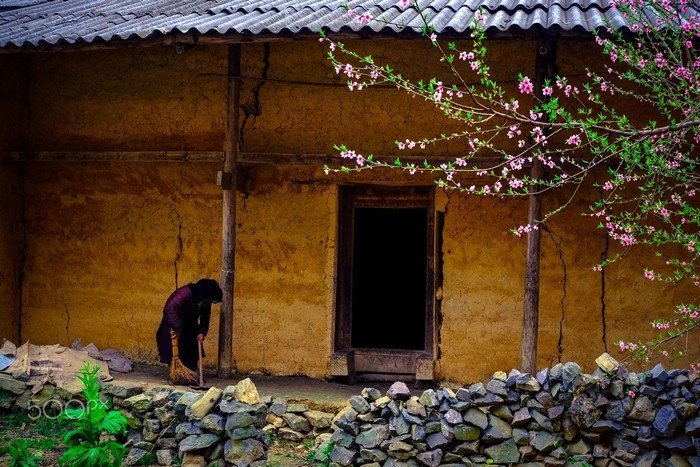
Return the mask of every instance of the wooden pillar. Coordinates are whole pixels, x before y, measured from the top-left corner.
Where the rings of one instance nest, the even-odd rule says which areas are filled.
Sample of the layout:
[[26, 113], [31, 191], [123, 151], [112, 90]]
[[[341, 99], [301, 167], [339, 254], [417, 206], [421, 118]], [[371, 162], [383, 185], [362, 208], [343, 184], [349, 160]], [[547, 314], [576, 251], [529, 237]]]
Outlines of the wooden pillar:
[[219, 378], [229, 378], [233, 370], [232, 358], [233, 348], [233, 333], [234, 281], [235, 261], [237, 169], [236, 162], [239, 151], [239, 129], [240, 73], [241, 44], [230, 44], [228, 48], [228, 74], [227, 119], [224, 168], [218, 180], [223, 189], [222, 220], [221, 286], [223, 295], [220, 311], [218, 353], [217, 374]]
[[[540, 229], [529, 231], [527, 235], [527, 246], [525, 272], [525, 283], [522, 336], [521, 341], [521, 370], [532, 374], [536, 373], [539, 311]], [[540, 40], [537, 44], [535, 74], [533, 83], [534, 105], [541, 103], [543, 82], [548, 74], [548, 70], [552, 55], [552, 46], [549, 42]], [[529, 226], [535, 226], [542, 216], [542, 196], [535, 185], [528, 199], [528, 222]], [[538, 160], [533, 160], [530, 175], [531, 181], [542, 178], [544, 171], [543, 163]]]

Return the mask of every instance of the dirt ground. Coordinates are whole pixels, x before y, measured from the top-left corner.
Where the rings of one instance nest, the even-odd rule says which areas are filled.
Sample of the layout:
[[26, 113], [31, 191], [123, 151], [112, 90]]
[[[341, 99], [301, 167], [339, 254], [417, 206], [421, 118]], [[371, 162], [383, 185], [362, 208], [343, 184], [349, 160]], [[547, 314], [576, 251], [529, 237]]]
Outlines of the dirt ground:
[[[282, 396], [290, 401], [307, 403], [310, 407], [320, 410], [336, 410], [342, 408], [350, 397], [360, 393], [364, 387], [374, 387], [385, 393], [391, 383], [381, 382], [365, 382], [352, 385], [309, 378], [301, 376], [289, 376], [283, 377], [263, 375], [236, 375], [231, 379], [219, 379], [205, 371], [205, 385], [221, 388], [232, 385], [245, 378], [251, 378], [262, 397], [271, 396]], [[167, 384], [167, 368], [163, 366], [135, 364], [132, 373], [123, 374], [112, 372], [115, 382], [137, 382], [144, 385], [147, 389]], [[187, 386], [186, 390], [193, 390]]]

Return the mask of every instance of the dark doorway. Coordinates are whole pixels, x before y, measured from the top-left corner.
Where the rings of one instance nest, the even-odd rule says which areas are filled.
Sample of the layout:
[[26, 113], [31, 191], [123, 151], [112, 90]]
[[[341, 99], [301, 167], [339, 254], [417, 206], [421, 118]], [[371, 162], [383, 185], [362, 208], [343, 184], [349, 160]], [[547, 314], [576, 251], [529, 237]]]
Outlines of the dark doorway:
[[352, 267], [352, 347], [363, 348], [425, 350], [427, 249], [428, 209], [414, 208], [392, 208], [356, 207], [355, 214]]

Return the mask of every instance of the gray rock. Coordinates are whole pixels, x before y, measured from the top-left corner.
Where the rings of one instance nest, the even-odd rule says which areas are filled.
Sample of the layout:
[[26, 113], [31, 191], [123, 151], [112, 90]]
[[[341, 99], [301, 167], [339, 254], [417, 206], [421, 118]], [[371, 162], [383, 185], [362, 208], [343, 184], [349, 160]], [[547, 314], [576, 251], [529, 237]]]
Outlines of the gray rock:
[[627, 417], [631, 420], [640, 421], [646, 423], [652, 423], [654, 420], [656, 415], [656, 411], [650, 399], [644, 396], [641, 396], [636, 399], [633, 407]]
[[386, 425], [377, 425], [366, 431], [360, 433], [355, 440], [356, 443], [366, 449], [371, 449], [378, 446], [389, 437], [389, 427]]
[[382, 397], [381, 393], [378, 389], [372, 388], [364, 388], [361, 392], [362, 397], [372, 402], [373, 402]]
[[656, 433], [664, 437], [670, 437], [676, 434], [683, 426], [683, 422], [680, 420], [676, 411], [671, 405], [665, 405], [659, 409], [654, 419], [653, 424]]
[[352, 396], [348, 401], [351, 407], [356, 410], [359, 414], [363, 414], [369, 412], [371, 408], [369, 402], [366, 401], [364, 397], [360, 396]]
[[131, 360], [118, 350], [110, 348], [99, 351], [101, 359], [106, 361], [109, 370], [121, 373], [130, 373], [133, 369]]
[[419, 402], [426, 407], [433, 408], [439, 406], [440, 402], [436, 391], [432, 389], [427, 389], [429, 390], [424, 391], [420, 397]]
[[407, 413], [420, 417], [426, 417], [426, 412], [425, 405], [421, 404], [418, 397], [413, 396], [408, 399], [405, 403], [405, 409]]
[[514, 440], [508, 438], [505, 442], [488, 447], [483, 451], [497, 464], [505, 464], [516, 463], [520, 461], [520, 453]]
[[352, 465], [356, 452], [348, 449], [341, 446], [334, 446], [330, 457], [333, 462], [338, 464], [342, 466], [347, 466]]
[[478, 440], [481, 434], [481, 430], [477, 427], [469, 425], [458, 425], [454, 427], [453, 432], [455, 439], [459, 441], [473, 441]]
[[551, 432], [554, 431], [553, 426], [550, 420], [544, 415], [536, 410], [532, 410], [531, 414], [535, 422], [541, 427], [546, 430]]
[[255, 461], [265, 457], [265, 449], [263, 443], [254, 439], [246, 439], [244, 440], [227, 440], [224, 446], [224, 459], [238, 467], [248, 467]]
[[406, 419], [401, 415], [391, 417], [389, 425], [391, 431], [397, 434], [397, 435], [401, 435], [409, 433], [410, 426]]
[[488, 392], [501, 396], [507, 396], [507, 390], [505, 386], [505, 382], [495, 379], [489, 381], [486, 388]]
[[346, 448], [350, 448], [354, 446], [355, 436], [345, 431], [341, 430], [336, 430], [332, 435], [330, 441], [336, 446], [341, 446]]
[[487, 416], [483, 411], [476, 408], [470, 408], [464, 413], [463, 418], [464, 422], [465, 422], [478, 427], [484, 430], [488, 424], [488, 420]]
[[578, 425], [585, 428], [589, 428], [600, 419], [601, 414], [599, 409], [595, 405], [593, 400], [589, 397], [585, 395], [581, 395], [581, 396], [574, 398], [569, 409], [569, 413], [574, 422]]
[[591, 428], [592, 433], [603, 433], [612, 431], [616, 431], [618, 432], [624, 429], [624, 424], [610, 420], [600, 420], [595, 422]]
[[304, 434], [286, 427], [282, 427], [277, 432], [277, 437], [281, 439], [293, 442], [300, 442], [305, 438]]
[[188, 422], [184, 422], [176, 426], [175, 433], [176, 437], [179, 441], [183, 439], [188, 436], [192, 435], [203, 434], [204, 432], [200, 427], [196, 426], [192, 423]]
[[258, 437], [259, 431], [255, 426], [251, 425], [246, 427], [236, 428], [228, 432], [230, 438], [236, 440]]
[[287, 400], [283, 397], [275, 397], [270, 407], [270, 411], [276, 416], [280, 417], [287, 412], [288, 407]]
[[360, 457], [367, 462], [381, 462], [387, 459], [388, 455], [379, 449], [360, 449]]
[[291, 403], [287, 405], [287, 412], [300, 414], [308, 411], [309, 409], [307, 405], [306, 404], [296, 403]]
[[121, 382], [117, 383], [108, 383], [103, 386], [103, 390], [107, 393], [117, 397], [128, 398], [138, 394], [141, 394], [144, 390], [143, 386], [137, 383]]
[[488, 442], [498, 442], [512, 437], [512, 428], [508, 423], [497, 417], [490, 414], [488, 414], [488, 425], [482, 436], [483, 441]]
[[457, 424], [462, 423], [463, 419], [460, 413], [454, 410], [455, 409], [450, 409], [445, 413], [444, 417], [445, 421], [446, 421], [451, 424]]
[[577, 363], [573, 362], [568, 362], [564, 364], [562, 372], [563, 385], [567, 388], [571, 386], [581, 375], [581, 368]]
[[306, 412], [305, 411], [304, 416], [314, 428], [323, 429], [330, 427], [334, 416], [332, 413], [330, 413], [314, 410], [310, 410]]
[[517, 427], [526, 426], [533, 420], [527, 407], [522, 407], [514, 413], [512, 422], [512, 426]]
[[292, 430], [307, 433], [311, 431], [311, 425], [307, 419], [299, 415], [291, 413], [285, 413], [282, 417]]
[[530, 433], [530, 445], [531, 445], [540, 452], [547, 453], [551, 452], [556, 448], [559, 442], [559, 438], [552, 434], [548, 432], [544, 431], [535, 431]]
[[132, 466], [135, 465], [141, 465], [143, 460], [148, 456], [149, 452], [143, 449], [137, 448], [131, 448], [123, 462], [124, 462], [124, 465]]
[[427, 436], [426, 441], [431, 450], [432, 449], [441, 448], [447, 446], [448, 442], [447, 438], [441, 433], [434, 433]]
[[209, 431], [218, 435], [222, 435], [226, 428], [227, 420], [224, 416], [216, 414], [208, 414], [202, 418], [201, 423], [201, 427], [205, 430]]
[[175, 464], [177, 459], [177, 454], [175, 450], [169, 449], [161, 449], [156, 451], [156, 455], [159, 465], [169, 466]]
[[145, 394], [138, 394], [125, 399], [123, 403], [125, 407], [128, 407], [137, 412], [145, 412], [152, 408], [152, 401], [150, 396]]
[[520, 428], [513, 428], [512, 432], [513, 440], [520, 446], [524, 446], [529, 444], [529, 434], [527, 430]]
[[469, 391], [473, 398], [474, 397], [484, 397], [487, 393], [486, 389], [483, 384], [483, 383], [480, 382], [472, 384], [469, 388]]
[[219, 437], [214, 434], [202, 434], [198, 435], [192, 435], [188, 436], [180, 442], [179, 449], [180, 452], [190, 452], [208, 448], [212, 446], [219, 441]]
[[687, 421], [685, 427], [685, 433], [689, 436], [696, 437], [700, 436], [700, 415]]
[[434, 450], [428, 451], [421, 453], [416, 456], [416, 459], [423, 464], [429, 467], [438, 467], [441, 463], [443, 452], [441, 449], [436, 449]]
[[161, 427], [161, 423], [159, 420], [155, 419], [147, 419], [143, 421], [143, 423], [144, 429], [150, 432], [156, 433], [160, 431]]
[[393, 383], [387, 392], [387, 396], [391, 398], [396, 400], [400, 400], [404, 401], [410, 399], [411, 395], [410, 391], [405, 383], [401, 382]]
[[227, 417], [225, 427], [226, 431], [231, 431], [238, 428], [241, 428], [253, 425], [256, 419], [254, 416], [249, 413], [245, 412], [240, 412], [238, 413], [230, 413]]
[[522, 391], [531, 392], [537, 392], [541, 390], [541, 386], [537, 379], [528, 374], [523, 374], [517, 378], [516, 383], [516, 387]]

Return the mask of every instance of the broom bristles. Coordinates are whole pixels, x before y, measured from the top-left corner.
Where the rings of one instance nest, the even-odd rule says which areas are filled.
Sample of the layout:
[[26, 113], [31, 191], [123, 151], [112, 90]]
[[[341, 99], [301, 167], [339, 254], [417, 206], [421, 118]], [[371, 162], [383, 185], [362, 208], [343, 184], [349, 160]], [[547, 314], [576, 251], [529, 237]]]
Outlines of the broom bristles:
[[177, 335], [171, 335], [172, 351], [172, 356], [169, 368], [169, 379], [172, 384], [179, 385], [193, 385], [198, 383], [197, 374], [183, 364], [179, 358], [179, 352], [178, 339]]
[[197, 376], [195, 372], [185, 366], [178, 357], [173, 357], [170, 364], [169, 373], [169, 378], [171, 383], [177, 385], [191, 385], [197, 383]]

